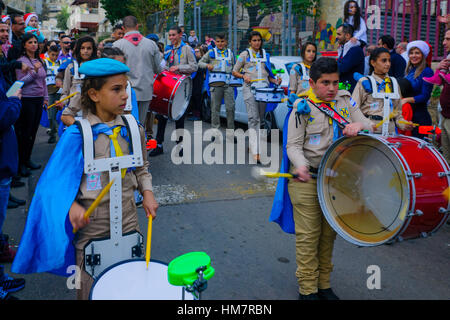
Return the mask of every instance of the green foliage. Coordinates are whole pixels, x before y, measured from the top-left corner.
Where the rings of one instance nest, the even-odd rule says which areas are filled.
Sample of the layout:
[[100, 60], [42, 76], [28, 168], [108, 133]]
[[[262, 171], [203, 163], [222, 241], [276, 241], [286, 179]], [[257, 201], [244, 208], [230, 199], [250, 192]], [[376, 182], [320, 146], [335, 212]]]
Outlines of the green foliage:
[[127, 16], [132, 14], [128, 7], [128, 3], [131, 1], [117, 0], [100, 0], [102, 7], [106, 12], [106, 16], [111, 22], [113, 24]]
[[66, 30], [67, 28], [67, 20], [69, 19], [70, 15], [69, 10], [67, 6], [64, 6], [61, 11], [56, 18], [57, 18], [57, 28], [61, 30]]
[[435, 86], [435, 88], [433, 89], [431, 97], [435, 98], [440, 97], [442, 90], [439, 86]]

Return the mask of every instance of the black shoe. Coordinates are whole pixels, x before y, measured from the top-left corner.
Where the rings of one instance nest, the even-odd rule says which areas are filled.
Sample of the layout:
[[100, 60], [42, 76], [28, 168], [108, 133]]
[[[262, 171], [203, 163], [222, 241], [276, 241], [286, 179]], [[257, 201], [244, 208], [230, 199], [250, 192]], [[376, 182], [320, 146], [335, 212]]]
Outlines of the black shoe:
[[19, 207], [19, 204], [10, 200], [8, 200], [8, 203], [7, 208], [9, 209], [13, 209]]
[[161, 154], [163, 154], [163, 147], [161, 146], [157, 146], [156, 148], [152, 150], [149, 154], [149, 157], [152, 157], [157, 156]]
[[4, 290], [0, 287], [0, 301], [5, 300], [19, 300], [18, 298], [13, 296]]
[[32, 170], [36, 170], [41, 168], [41, 165], [35, 163], [30, 160], [28, 161], [27, 161], [25, 165], [27, 165], [25, 166]]
[[21, 181], [20, 180], [20, 176], [14, 176], [12, 179], [11, 184], [11, 188], [17, 188], [25, 186], [25, 183]]
[[19, 199], [15, 197], [10, 194], [9, 197], [9, 201], [11, 201], [18, 204], [19, 206], [27, 204], [26, 203], [26, 201], [24, 200]]
[[20, 176], [25, 177], [27, 177], [31, 175], [31, 171], [24, 165], [19, 165], [19, 172]]
[[331, 288], [327, 288], [329, 289], [319, 289], [318, 291], [318, 295], [320, 300], [340, 300], [335, 294]]
[[0, 288], [9, 293], [16, 292], [23, 289], [25, 286], [25, 279], [21, 278], [13, 278], [8, 275], [8, 274], [4, 273], [4, 268], [3, 265], [1, 269], [0, 267]]
[[51, 144], [56, 143], [56, 137], [54, 136], [50, 136], [49, 140], [48, 138], [48, 143]]
[[299, 293], [299, 298], [297, 299], [302, 300], [320, 300], [318, 294], [318, 293], [309, 294], [307, 295], [303, 295]]

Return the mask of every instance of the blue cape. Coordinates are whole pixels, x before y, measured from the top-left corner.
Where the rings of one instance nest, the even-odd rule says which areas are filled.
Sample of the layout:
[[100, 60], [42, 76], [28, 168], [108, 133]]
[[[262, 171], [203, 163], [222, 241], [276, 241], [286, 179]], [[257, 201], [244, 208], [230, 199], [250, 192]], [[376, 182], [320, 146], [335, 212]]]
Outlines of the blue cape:
[[[76, 199], [84, 170], [84, 158], [82, 152], [83, 140], [77, 125], [72, 125], [65, 130], [58, 143], [39, 180], [30, 206], [25, 227], [17, 253], [12, 266], [12, 272], [20, 274], [47, 272], [62, 276], [71, 276], [67, 272], [68, 267], [75, 264], [75, 249], [73, 243], [74, 236], [68, 213], [72, 204]], [[110, 128], [103, 124], [98, 124], [92, 127], [94, 142], [100, 133], [107, 133]], [[126, 127], [122, 127], [121, 135], [128, 140]]]
[[[279, 178], [278, 181], [270, 216], [269, 221], [275, 222], [279, 224], [282, 230], [287, 233], [295, 234], [295, 226], [293, 216], [293, 208], [290, 197], [288, 191], [288, 178]], [[289, 110], [286, 116], [283, 128], [283, 149], [282, 162], [280, 168], [281, 173], [289, 173], [290, 162], [286, 150], [287, 137], [289, 117], [293, 109], [289, 107]]]
[[15, 259], [12, 265], [12, 272], [21, 274], [41, 272], [47, 272], [68, 277], [67, 267], [75, 264], [75, 251], [72, 243], [74, 236], [68, 213], [71, 206], [77, 195], [83, 173], [82, 138], [77, 126], [69, 126], [59, 141], [51, 157], [38, 182], [29, 210], [25, 227]]

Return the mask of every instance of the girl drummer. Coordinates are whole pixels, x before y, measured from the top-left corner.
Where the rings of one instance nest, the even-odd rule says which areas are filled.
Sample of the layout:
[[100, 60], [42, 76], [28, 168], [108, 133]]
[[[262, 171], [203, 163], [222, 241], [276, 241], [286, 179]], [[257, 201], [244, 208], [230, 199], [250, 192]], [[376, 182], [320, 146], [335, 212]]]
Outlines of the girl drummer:
[[[394, 83], [388, 74], [389, 69], [391, 65], [390, 54], [388, 50], [384, 48], [377, 48], [372, 53], [369, 60], [370, 68], [369, 74], [375, 81], [377, 88], [372, 88], [372, 84], [368, 77], [364, 77], [359, 80], [352, 95], [352, 98], [359, 107], [364, 115], [375, 123], [378, 123], [383, 120], [384, 112], [384, 100], [381, 98], [373, 98], [373, 90], [378, 90], [378, 92], [388, 92], [385, 90], [400, 92], [399, 87], [393, 88]], [[391, 109], [390, 113], [393, 117], [389, 123], [389, 133], [395, 133], [396, 129], [396, 125], [400, 130], [410, 130], [414, 127], [406, 121], [402, 115], [402, 109], [401, 98], [397, 99], [391, 99], [390, 105]], [[381, 133], [383, 127], [379, 126], [374, 133]]]
[[281, 79], [274, 76], [271, 70], [270, 57], [262, 47], [263, 42], [261, 34], [256, 31], [252, 31], [248, 39], [250, 46], [247, 50], [243, 51], [239, 56], [232, 72], [233, 76], [244, 80], [243, 90], [243, 94], [248, 116], [248, 126], [250, 130], [250, 151], [255, 161], [260, 162], [259, 145], [259, 134], [261, 121], [264, 117], [266, 107], [266, 103], [256, 101], [252, 89], [255, 88], [268, 87], [270, 82], [278, 86], [281, 82]]
[[[81, 87], [84, 76], [79, 74], [79, 69], [83, 63], [97, 58], [97, 51], [95, 42], [93, 38], [87, 36], [77, 40], [74, 51], [72, 62], [68, 64], [67, 68], [65, 70], [63, 84], [63, 89], [61, 97], [61, 100], [78, 91], [80, 93], [69, 99], [69, 103], [63, 111], [61, 118], [62, 122], [67, 126], [71, 125], [75, 122], [75, 118], [79, 113], [81, 109]], [[60, 105], [61, 109], [64, 106]]]
[[301, 49], [301, 56], [303, 60], [301, 63], [295, 64], [291, 67], [289, 82], [289, 89], [290, 93], [293, 93], [298, 95], [309, 90], [309, 71], [312, 64], [317, 58], [317, 47], [315, 43], [311, 42], [307, 42]]

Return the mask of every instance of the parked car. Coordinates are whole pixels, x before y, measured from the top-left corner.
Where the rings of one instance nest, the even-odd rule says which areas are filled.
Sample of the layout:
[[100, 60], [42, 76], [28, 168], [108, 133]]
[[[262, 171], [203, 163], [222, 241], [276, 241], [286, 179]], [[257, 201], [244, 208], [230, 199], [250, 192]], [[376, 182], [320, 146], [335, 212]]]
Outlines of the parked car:
[[[288, 95], [289, 79], [289, 74], [293, 65], [302, 61], [301, 57], [293, 56], [275, 56], [270, 57], [271, 65], [273, 72], [283, 80], [280, 87], [284, 89], [286, 99]], [[279, 105], [271, 112], [266, 112], [265, 119], [265, 126], [268, 130], [277, 128], [282, 130], [284, 122], [288, 109], [286, 101], [277, 104]], [[248, 117], [245, 104], [243, 98], [242, 87], [238, 87], [235, 102], [235, 121], [241, 123], [248, 124]], [[211, 117], [210, 94], [208, 90], [204, 88], [202, 99], [202, 119], [205, 121], [210, 122]], [[225, 104], [222, 104], [220, 112], [221, 117], [226, 118]]]

